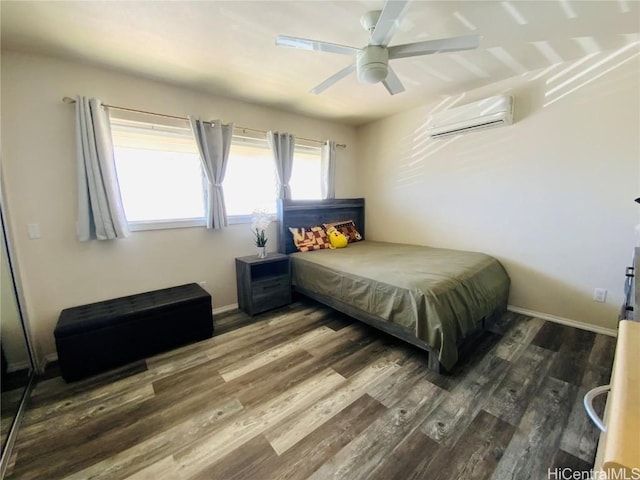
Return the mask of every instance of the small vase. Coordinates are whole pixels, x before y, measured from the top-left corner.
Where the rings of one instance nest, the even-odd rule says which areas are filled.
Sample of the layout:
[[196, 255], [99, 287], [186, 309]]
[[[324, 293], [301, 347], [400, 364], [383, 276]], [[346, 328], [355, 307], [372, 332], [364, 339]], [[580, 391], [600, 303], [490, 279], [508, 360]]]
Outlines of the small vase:
[[257, 257], [262, 259], [267, 257], [266, 247], [264, 246], [260, 247], [257, 247], [258, 250]]

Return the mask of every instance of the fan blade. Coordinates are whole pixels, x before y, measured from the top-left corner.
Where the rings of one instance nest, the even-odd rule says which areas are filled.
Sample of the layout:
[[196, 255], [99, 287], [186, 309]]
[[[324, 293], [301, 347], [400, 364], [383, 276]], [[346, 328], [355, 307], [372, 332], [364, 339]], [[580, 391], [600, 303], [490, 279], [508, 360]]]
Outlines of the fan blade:
[[404, 12], [408, 3], [408, 0], [388, 0], [384, 7], [369, 41], [369, 45], [380, 45], [387, 46], [389, 43], [400, 21], [400, 18]]
[[312, 89], [310, 93], [314, 94], [318, 94], [322, 92], [349, 74], [356, 70], [356, 65], [357, 64], [353, 63], [330, 77]]
[[320, 51], [355, 56], [361, 49], [342, 45], [319, 41], [295, 37], [279, 35], [276, 40], [276, 45], [281, 46], [313, 51]]
[[403, 92], [405, 89], [403, 85], [393, 69], [389, 66], [388, 73], [386, 79], [382, 81], [383, 84], [389, 93], [393, 95]]
[[388, 47], [389, 59], [393, 59], [440, 53], [474, 49], [478, 48], [481, 37], [477, 35], [471, 35], [467, 36], [456, 37], [432, 40]]

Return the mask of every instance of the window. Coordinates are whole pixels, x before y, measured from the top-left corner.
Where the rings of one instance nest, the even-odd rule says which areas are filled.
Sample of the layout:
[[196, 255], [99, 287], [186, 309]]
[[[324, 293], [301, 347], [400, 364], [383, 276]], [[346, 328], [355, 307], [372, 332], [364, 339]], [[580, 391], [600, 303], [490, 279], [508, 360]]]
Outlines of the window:
[[[206, 225], [205, 214], [207, 192], [207, 182], [202, 168], [197, 146], [187, 120], [161, 118], [157, 116], [117, 111], [111, 118], [115, 162], [125, 213], [131, 229], [136, 230]], [[238, 133], [233, 138], [223, 185], [227, 212], [230, 223], [243, 223], [256, 208], [272, 212], [276, 211], [277, 177], [272, 154], [265, 138]], [[321, 199], [320, 174], [320, 148], [309, 145], [296, 145], [291, 181], [292, 199]]]
[[290, 183], [292, 198], [302, 200], [308, 199], [311, 200], [321, 199], [321, 149], [318, 147], [312, 147], [300, 145], [296, 145], [294, 156], [293, 168]]
[[206, 185], [197, 148], [187, 121], [170, 120], [162, 124], [152, 123], [127, 115], [128, 118], [111, 118], [115, 162], [125, 213], [131, 229], [160, 228], [169, 228], [179, 226], [205, 225], [205, 203]]
[[[260, 209], [275, 213], [276, 209], [277, 187], [277, 176], [273, 156], [266, 139], [237, 134], [233, 139], [230, 149], [229, 159], [223, 185], [228, 216], [250, 215], [255, 209]], [[321, 199], [321, 151], [319, 147], [307, 146], [296, 143], [290, 187], [293, 199]]]
[[275, 212], [275, 204], [277, 185], [277, 179], [275, 167], [271, 152], [265, 139], [252, 138], [235, 134], [230, 149], [228, 162], [223, 185], [226, 209], [229, 216], [249, 215], [256, 209], [265, 210], [269, 212]]

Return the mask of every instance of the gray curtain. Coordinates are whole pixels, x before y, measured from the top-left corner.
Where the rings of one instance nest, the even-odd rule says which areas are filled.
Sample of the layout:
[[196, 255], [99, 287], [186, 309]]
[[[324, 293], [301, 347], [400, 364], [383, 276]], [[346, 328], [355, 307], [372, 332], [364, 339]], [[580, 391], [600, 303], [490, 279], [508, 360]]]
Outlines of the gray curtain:
[[222, 184], [225, 176], [233, 133], [233, 124], [223, 124], [218, 120], [211, 122], [205, 122], [189, 116], [190, 124], [199, 150], [203, 168], [208, 182], [207, 207], [207, 229], [220, 229], [228, 225]]
[[336, 142], [334, 141], [328, 140], [323, 143], [321, 151], [321, 190], [322, 198], [327, 199], [331, 199], [335, 198], [335, 171], [336, 149]]
[[107, 111], [99, 99], [77, 96], [76, 101], [76, 135], [77, 157], [78, 199], [78, 237], [80, 241], [87, 241], [91, 239], [106, 240], [126, 237], [129, 233], [121, 197], [115, 165], [110, 124]]
[[289, 184], [292, 172], [294, 151], [295, 147], [295, 136], [291, 134], [274, 132], [269, 131], [266, 135], [268, 143], [272, 151], [275, 161], [279, 184], [278, 199], [291, 199], [291, 192]]

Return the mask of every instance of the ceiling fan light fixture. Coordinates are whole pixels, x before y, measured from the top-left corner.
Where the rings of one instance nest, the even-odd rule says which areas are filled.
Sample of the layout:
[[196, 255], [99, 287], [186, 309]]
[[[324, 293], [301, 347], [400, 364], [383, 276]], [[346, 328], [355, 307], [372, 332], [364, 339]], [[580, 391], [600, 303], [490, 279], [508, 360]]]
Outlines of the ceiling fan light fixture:
[[388, 72], [388, 67], [386, 64], [376, 63], [370, 63], [360, 68], [358, 72], [358, 77], [359, 81], [363, 83], [374, 84], [382, 81], [387, 78]]
[[388, 76], [388, 52], [385, 47], [377, 46], [369, 46], [364, 48], [358, 56], [357, 61], [357, 70], [359, 82], [373, 84], [383, 81]]

